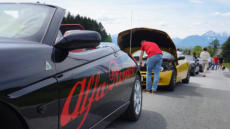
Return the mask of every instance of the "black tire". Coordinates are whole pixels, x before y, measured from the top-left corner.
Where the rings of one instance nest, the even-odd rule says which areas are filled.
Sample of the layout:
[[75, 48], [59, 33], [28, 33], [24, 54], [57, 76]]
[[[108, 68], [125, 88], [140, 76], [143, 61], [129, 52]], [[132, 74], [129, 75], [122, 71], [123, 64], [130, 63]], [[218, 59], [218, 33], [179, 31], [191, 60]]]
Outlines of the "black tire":
[[192, 73], [193, 77], [194, 76], [196, 75], [195, 68]]
[[199, 72], [203, 73], [201, 72], [203, 72], [203, 68], [202, 65], [199, 65]]
[[182, 83], [187, 83], [188, 84], [190, 80], [190, 73], [188, 71], [187, 74], [186, 78], [182, 80]]
[[191, 76], [195, 76], [196, 75], [195, 70], [195, 68], [190, 70], [190, 74]]
[[172, 74], [169, 86], [168, 85], [168, 90], [171, 91], [173, 91], [175, 89], [176, 83], [176, 70], [174, 69], [172, 73]]
[[[140, 77], [138, 77], [140, 76], [136, 77], [134, 84], [134, 85], [131, 96], [130, 100], [130, 104], [128, 108], [124, 114], [123, 113], [123, 118], [130, 121], [137, 121], [139, 118], [141, 114], [142, 106], [142, 90], [140, 81]], [[140, 97], [139, 100], [140, 98], [139, 104], [141, 105], [136, 105], [138, 100], [137, 99], [139, 97]], [[135, 88], [140, 87], [137, 89]], [[141, 107], [136, 107], [139, 106]]]
[[3, 104], [0, 103], [0, 121], [1, 121], [0, 125], [0, 129], [27, 129], [26, 126], [25, 126], [17, 115], [15, 111], [12, 110], [8, 107]]

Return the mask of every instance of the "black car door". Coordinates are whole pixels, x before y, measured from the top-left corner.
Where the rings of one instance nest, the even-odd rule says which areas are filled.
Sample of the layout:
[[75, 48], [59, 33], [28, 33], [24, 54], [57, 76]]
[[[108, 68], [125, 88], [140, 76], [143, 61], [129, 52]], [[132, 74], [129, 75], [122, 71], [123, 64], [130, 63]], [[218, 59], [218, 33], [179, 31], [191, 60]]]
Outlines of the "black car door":
[[0, 85], [1, 97], [2, 101], [6, 102], [11, 105], [12, 105], [15, 110], [21, 114], [28, 124], [29, 128], [36, 129], [41, 129], [58, 128], [58, 103], [59, 105], [58, 96], [57, 81], [54, 77], [55, 73], [55, 67], [54, 63], [51, 58], [53, 48], [47, 45], [44, 45], [40, 43], [29, 42], [23, 41], [27, 43], [16, 44], [15, 46], [20, 46], [20, 49], [14, 47], [10, 47], [7, 49], [1, 51], [0, 57], [5, 60], [1, 62], [1, 71], [4, 76], [1, 76]]
[[[105, 48], [99, 48], [92, 50], [85, 50], [74, 53], [70, 52], [68, 57], [63, 61], [56, 64], [57, 72], [60, 74], [57, 76], [59, 88], [60, 104], [60, 128], [63, 129], [89, 128], [102, 119], [110, 114], [126, 102], [127, 102], [131, 93], [131, 85], [128, 84], [133, 81], [133, 78], [128, 80], [127, 78], [129, 78], [134, 75], [134, 68], [129, 68], [133, 65], [129, 63], [125, 64], [119, 62], [130, 61], [127, 55], [123, 58], [121, 58], [123, 53], [114, 53], [113, 49], [109, 47]], [[125, 85], [129, 85], [126, 87], [121, 87]]]
[[[95, 96], [98, 96], [97, 101], [104, 96], [100, 94], [101, 97], [99, 97], [98, 86], [103, 85], [102, 87], [105, 87], [107, 83], [103, 78], [106, 78], [108, 70], [108, 66], [106, 65], [109, 59], [108, 55], [112, 54], [113, 50], [110, 48], [100, 48], [93, 50], [81, 50], [78, 52], [69, 52], [68, 56], [65, 60], [61, 62], [56, 64], [56, 69], [59, 74], [57, 79], [58, 79], [59, 90], [60, 102], [60, 124], [61, 128], [66, 129], [76, 129], [77, 127], [88, 128], [94, 123], [101, 118], [102, 113], [97, 115], [95, 114], [91, 114], [93, 107], [97, 105], [100, 105], [101, 101], [95, 105], [96, 101]], [[88, 101], [91, 95], [91, 102]], [[105, 105], [105, 109], [107, 109]]]

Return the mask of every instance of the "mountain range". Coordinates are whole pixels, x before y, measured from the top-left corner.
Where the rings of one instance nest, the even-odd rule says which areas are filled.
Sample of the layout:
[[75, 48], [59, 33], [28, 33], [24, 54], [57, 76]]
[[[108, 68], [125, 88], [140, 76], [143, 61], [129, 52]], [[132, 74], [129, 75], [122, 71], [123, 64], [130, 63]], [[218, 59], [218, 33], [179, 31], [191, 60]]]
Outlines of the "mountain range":
[[229, 36], [229, 34], [224, 32], [225, 33], [217, 33], [213, 31], [209, 31], [201, 35], [194, 35], [188, 36], [182, 39], [180, 38], [174, 38], [172, 39], [176, 45], [178, 49], [179, 48], [188, 48], [193, 47], [197, 45], [201, 46], [202, 47], [208, 46], [213, 40], [218, 39], [220, 44], [222, 44], [226, 41]]
[[[184, 38], [172, 38], [172, 39], [176, 45], [177, 48], [190, 48], [195, 46], [198, 45], [202, 47], [208, 46], [210, 42], [211, 42], [215, 39], [218, 39], [220, 44], [223, 44], [227, 39], [230, 35], [230, 34], [225, 32], [221, 33], [217, 33], [213, 31], [209, 31], [201, 35], [194, 35], [188, 36]], [[111, 36], [112, 38], [113, 43], [117, 44], [117, 34], [115, 34]]]

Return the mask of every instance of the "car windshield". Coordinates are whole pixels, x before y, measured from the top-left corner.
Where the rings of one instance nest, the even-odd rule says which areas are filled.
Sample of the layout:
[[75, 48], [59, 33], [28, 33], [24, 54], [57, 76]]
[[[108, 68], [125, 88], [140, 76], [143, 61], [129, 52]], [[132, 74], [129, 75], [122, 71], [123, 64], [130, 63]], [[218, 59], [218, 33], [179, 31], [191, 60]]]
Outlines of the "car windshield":
[[[173, 55], [165, 51], [162, 51], [163, 57], [163, 59], [174, 59]], [[142, 51], [139, 50], [137, 51], [132, 54], [134, 58], [135, 57], [139, 57], [140, 56], [140, 52]], [[148, 56], [145, 51], [143, 57], [143, 58], [147, 58]]]
[[194, 57], [190, 55], [185, 55], [186, 60], [190, 61], [194, 61]]
[[8, 38], [25, 39], [40, 42], [45, 33], [46, 29], [48, 26], [50, 19], [51, 19], [55, 9], [47, 6], [40, 5], [26, 4], [0, 4], [0, 19], [1, 17], [0, 24], [0, 37]]

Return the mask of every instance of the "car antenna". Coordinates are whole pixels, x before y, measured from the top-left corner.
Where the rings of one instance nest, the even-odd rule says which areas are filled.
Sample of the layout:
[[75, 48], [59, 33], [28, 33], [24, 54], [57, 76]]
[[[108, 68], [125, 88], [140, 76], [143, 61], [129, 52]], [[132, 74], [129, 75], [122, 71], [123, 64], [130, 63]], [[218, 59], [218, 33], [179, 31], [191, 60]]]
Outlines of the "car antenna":
[[130, 32], [131, 30], [130, 35], [130, 55], [131, 53], [132, 48], [131, 50], [132, 44], [132, 18], [133, 12], [131, 10], [131, 28]]

